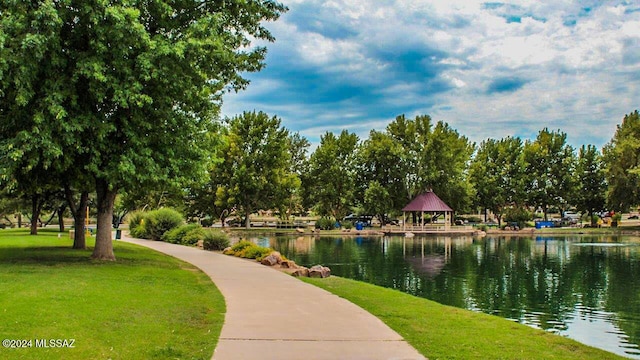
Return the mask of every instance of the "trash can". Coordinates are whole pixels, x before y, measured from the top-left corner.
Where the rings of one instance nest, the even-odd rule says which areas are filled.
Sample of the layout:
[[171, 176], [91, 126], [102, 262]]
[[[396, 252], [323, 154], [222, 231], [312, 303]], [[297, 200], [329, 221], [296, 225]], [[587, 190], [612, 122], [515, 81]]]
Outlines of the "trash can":
[[356, 230], [360, 231], [363, 230], [364, 227], [362, 222], [356, 222], [355, 224]]
[[119, 229], [116, 230], [115, 238], [116, 240], [120, 240], [121, 238], [121, 230]]

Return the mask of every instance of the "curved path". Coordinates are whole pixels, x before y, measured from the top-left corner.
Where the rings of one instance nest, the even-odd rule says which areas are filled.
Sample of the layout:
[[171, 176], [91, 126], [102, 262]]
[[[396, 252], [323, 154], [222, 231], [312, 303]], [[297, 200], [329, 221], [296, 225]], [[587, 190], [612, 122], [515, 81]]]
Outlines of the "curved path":
[[170, 255], [197, 266], [211, 278], [225, 298], [227, 310], [218, 345], [213, 355], [214, 360], [257, 359], [276, 359], [280, 360], [295, 359], [368, 359], [425, 359], [400, 336], [377, 318], [350, 302], [326, 291], [301, 281], [289, 275], [250, 261], [190, 247], [160, 242], [122, 237], [124, 241], [144, 246]]

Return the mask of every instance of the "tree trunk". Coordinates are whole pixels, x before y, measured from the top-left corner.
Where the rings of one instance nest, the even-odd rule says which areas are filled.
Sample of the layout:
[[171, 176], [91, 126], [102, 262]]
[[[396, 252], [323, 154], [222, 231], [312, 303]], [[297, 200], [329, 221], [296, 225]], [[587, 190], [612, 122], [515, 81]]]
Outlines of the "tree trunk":
[[23, 214], [19, 213], [17, 215], [18, 228], [22, 228], [22, 215]]
[[95, 247], [92, 256], [93, 259], [115, 261], [115, 256], [113, 252], [112, 233], [113, 210], [117, 191], [116, 189], [110, 189], [107, 181], [103, 179], [96, 179], [97, 207], [97, 231]]
[[65, 186], [65, 196], [74, 220], [74, 238], [73, 249], [86, 249], [86, 233], [85, 228], [86, 212], [88, 201], [88, 192], [84, 191], [81, 193], [79, 203], [76, 205], [71, 189], [67, 186]]
[[80, 200], [76, 208], [77, 215], [74, 215], [74, 240], [73, 249], [86, 249], [86, 232], [85, 226], [87, 214], [88, 198], [88, 192], [81, 192]]
[[54, 217], [58, 214], [58, 210], [55, 210], [51, 215], [44, 223], [44, 227], [46, 227], [50, 225], [51, 221], [53, 221]]
[[64, 217], [64, 213], [66, 206], [62, 206], [60, 207], [59, 207], [57, 212], [58, 216], [59, 230], [60, 232], [64, 232], [65, 230]]
[[30, 230], [30, 234], [33, 235], [37, 235], [38, 233], [38, 223], [42, 206], [42, 204], [40, 200], [40, 195], [37, 194], [32, 196], [32, 213]]
[[251, 225], [250, 216], [249, 217], [249, 212], [247, 211], [245, 215], [246, 216], [245, 219], [245, 227], [246, 229], [250, 229]]

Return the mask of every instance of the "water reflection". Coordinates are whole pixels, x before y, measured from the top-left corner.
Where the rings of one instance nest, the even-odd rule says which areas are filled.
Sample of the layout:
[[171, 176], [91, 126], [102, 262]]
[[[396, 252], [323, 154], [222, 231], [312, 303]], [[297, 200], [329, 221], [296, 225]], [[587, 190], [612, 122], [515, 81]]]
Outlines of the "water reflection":
[[443, 236], [411, 239], [396, 237], [370, 238], [364, 237], [348, 238], [278, 237], [269, 239], [269, 245], [300, 264], [308, 266], [319, 264], [331, 267], [333, 274], [396, 289], [445, 304], [501, 316], [525, 324], [573, 338], [584, 343], [632, 358], [640, 359], [640, 248], [638, 238], [598, 237], [547, 237], [529, 238], [489, 237], [482, 239]]

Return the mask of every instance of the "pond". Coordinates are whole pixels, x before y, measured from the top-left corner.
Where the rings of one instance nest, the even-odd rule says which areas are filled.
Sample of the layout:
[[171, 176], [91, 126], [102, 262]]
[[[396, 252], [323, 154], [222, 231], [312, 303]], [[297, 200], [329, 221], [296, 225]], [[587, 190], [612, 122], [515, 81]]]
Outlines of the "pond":
[[393, 237], [259, 237], [252, 239], [263, 246], [270, 246], [301, 265], [310, 266], [320, 264], [331, 267], [332, 274], [399, 290], [444, 304], [496, 315], [577, 340], [583, 343], [634, 359], [640, 359], [640, 237], [597, 237], [577, 236], [573, 237], [488, 237], [481, 239], [470, 237], [417, 237], [413, 238]]

